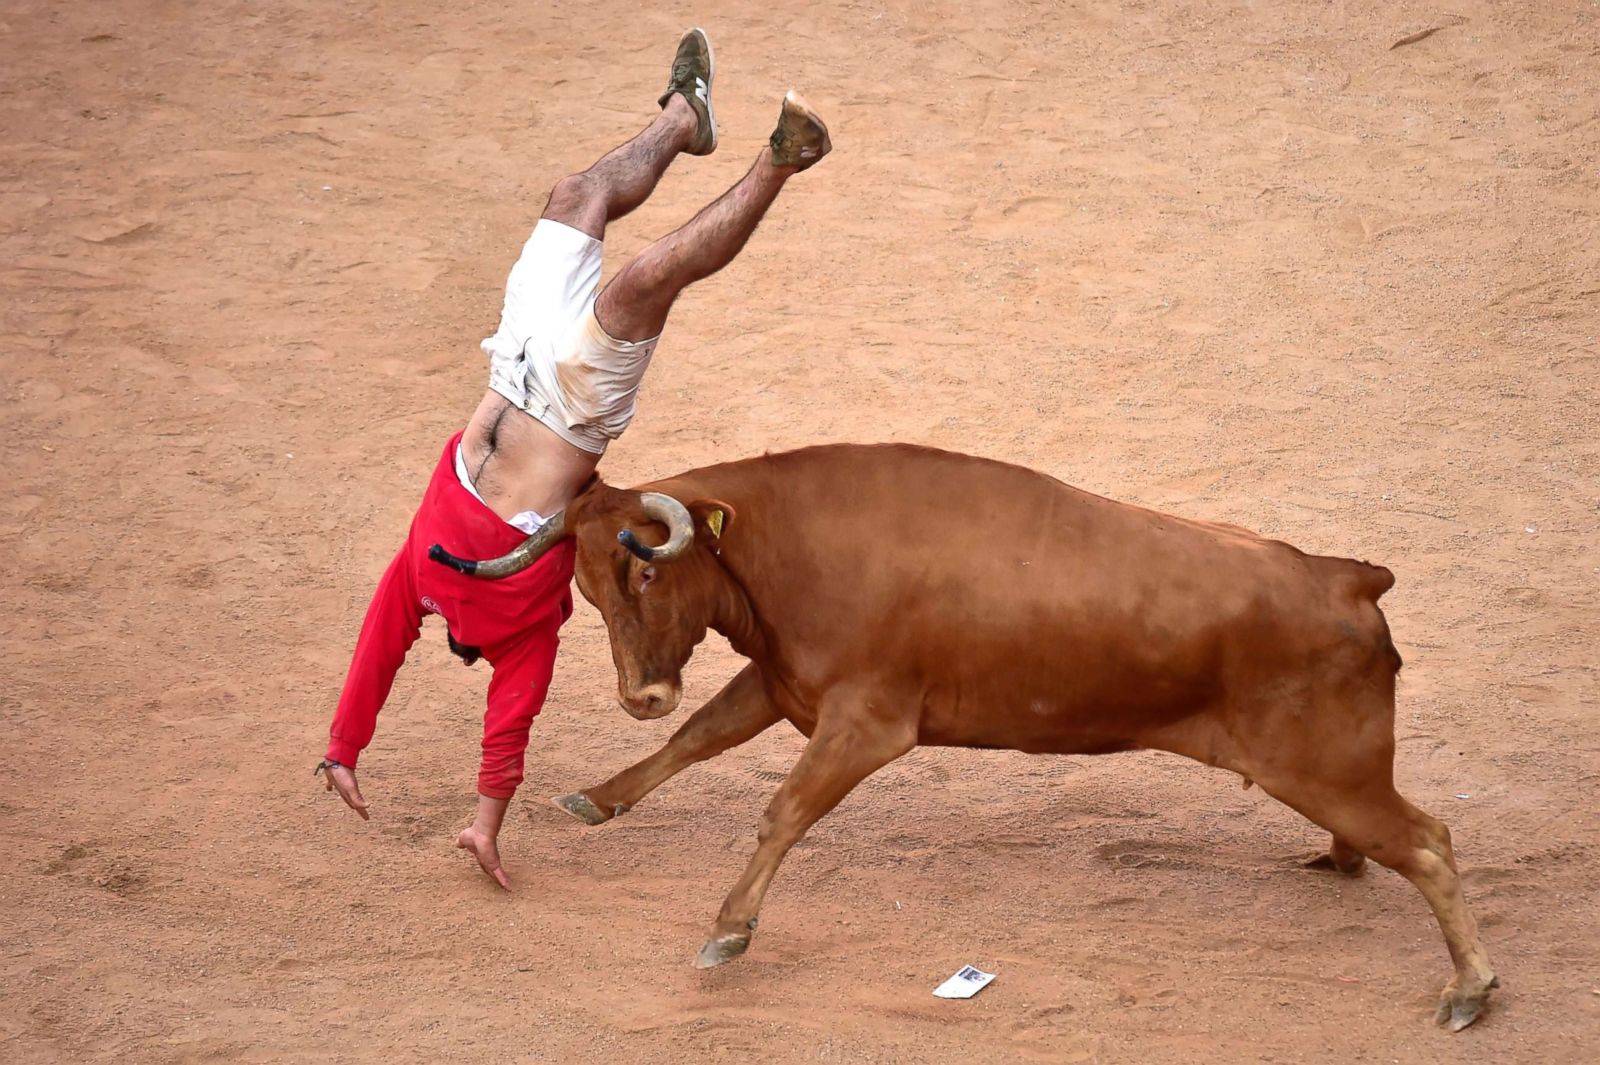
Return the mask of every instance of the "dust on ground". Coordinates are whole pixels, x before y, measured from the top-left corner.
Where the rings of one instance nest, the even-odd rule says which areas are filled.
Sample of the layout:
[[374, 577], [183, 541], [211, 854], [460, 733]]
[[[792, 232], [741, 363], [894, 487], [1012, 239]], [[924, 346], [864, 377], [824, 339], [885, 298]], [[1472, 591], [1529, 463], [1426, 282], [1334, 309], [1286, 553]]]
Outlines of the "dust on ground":
[[[1599, 586], [1600, 19], [1593, 4], [1081, 2], [424, 4], [13, 2], [0, 11], [0, 342], [8, 463], [0, 516], [6, 620], [0, 624], [0, 1056], [9, 1061], [1183, 1061], [1578, 1061], [1600, 1043], [1596, 676]], [[471, 809], [485, 666], [463, 670], [431, 628], [403, 673], [361, 769], [375, 820], [357, 821], [310, 778], [368, 593], [402, 534], [441, 447], [479, 397], [504, 277], [554, 178], [586, 164], [648, 119], [678, 31], [694, 23], [716, 36], [721, 150], [675, 164], [655, 198], [609, 237], [608, 271], [733, 182], [762, 144], [784, 88], [797, 84], [832, 122], [836, 154], [794, 182], [743, 258], [678, 304], [633, 428], [603, 469], [624, 484], [731, 457], [825, 440], [911, 440], [1025, 463], [1102, 494], [1260, 529], [1310, 550], [1380, 560], [1400, 577], [1385, 605], [1406, 663], [1398, 719], [1400, 787], [1453, 828], [1468, 892], [1504, 985], [1480, 1026], [1450, 1038], [1428, 1022], [1449, 961], [1421, 896], [1390, 871], [1350, 881], [1297, 868], [1325, 836], [1237, 779], [1162, 755], [1075, 759], [921, 749], [861, 786], [783, 865], [749, 956], [706, 974], [687, 963], [751, 849], [757, 814], [802, 743], [785, 729], [682, 775], [617, 823], [586, 830], [545, 802], [650, 752], [677, 723], [635, 724], [611, 706], [614, 677], [598, 616], [580, 604], [503, 844], [517, 893], [502, 897], [450, 843]], [[972, 1002], [935, 1001], [931, 987], [969, 961], [1001, 976]], [[720, 645], [696, 658], [687, 703], [712, 693], [737, 663]]]

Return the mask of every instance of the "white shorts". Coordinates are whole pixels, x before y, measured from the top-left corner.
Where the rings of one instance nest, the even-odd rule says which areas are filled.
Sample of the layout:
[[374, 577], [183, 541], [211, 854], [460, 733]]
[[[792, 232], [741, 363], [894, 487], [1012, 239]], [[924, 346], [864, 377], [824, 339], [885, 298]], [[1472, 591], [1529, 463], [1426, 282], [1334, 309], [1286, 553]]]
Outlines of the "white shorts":
[[499, 329], [480, 345], [490, 360], [490, 387], [571, 444], [594, 454], [602, 454], [611, 440], [620, 436], [634, 416], [638, 388], [660, 337], [638, 342], [619, 341], [609, 336], [595, 318], [594, 309], [601, 273], [603, 243], [574, 228], [548, 219], [538, 221], [508, 279]]

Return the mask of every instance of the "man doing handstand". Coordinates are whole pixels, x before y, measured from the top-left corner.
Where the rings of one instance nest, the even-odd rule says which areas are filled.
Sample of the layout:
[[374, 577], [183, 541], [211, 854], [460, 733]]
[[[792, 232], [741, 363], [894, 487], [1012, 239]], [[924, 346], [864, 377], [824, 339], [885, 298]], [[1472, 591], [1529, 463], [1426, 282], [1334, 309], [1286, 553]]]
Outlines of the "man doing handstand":
[[675, 299], [685, 287], [720, 270], [738, 254], [787, 179], [821, 159], [832, 148], [826, 127], [794, 91], [785, 96], [775, 133], [745, 176], [681, 228], [646, 247], [598, 294], [605, 227], [642, 204], [677, 154], [710, 155], [718, 141], [711, 97], [714, 63], [709, 38], [698, 28], [682, 36], [658, 115], [643, 131], [584, 171], [560, 179], [509, 277], [499, 328], [482, 346], [490, 361], [489, 387], [466, 427], [447, 442], [404, 543], [383, 575], [366, 614], [321, 764], [328, 784], [364, 819], [370, 815], [356, 781], [356, 759], [373, 737], [377, 716], [426, 614], [444, 617], [451, 647], [470, 664], [480, 656], [491, 663], [475, 818], [457, 840], [502, 887], [509, 887], [496, 842], [509, 800], [520, 783], [531, 722], [542, 706], [552, 674], [560, 627], [572, 611], [573, 543], [560, 543], [529, 569], [501, 581], [480, 581], [428, 560], [428, 547], [436, 542], [454, 554], [479, 558], [503, 555], [564, 508], [590, 479], [609, 442], [621, 435], [635, 413], [637, 391]]

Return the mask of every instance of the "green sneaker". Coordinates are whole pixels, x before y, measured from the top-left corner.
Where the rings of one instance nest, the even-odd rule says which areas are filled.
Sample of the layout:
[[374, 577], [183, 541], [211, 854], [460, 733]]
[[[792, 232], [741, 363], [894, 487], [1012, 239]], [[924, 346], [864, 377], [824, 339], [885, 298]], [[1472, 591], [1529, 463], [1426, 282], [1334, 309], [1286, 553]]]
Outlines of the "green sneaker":
[[780, 166], [795, 166], [802, 171], [814, 165], [831, 150], [831, 141], [825, 124], [811, 109], [799, 93], [792, 89], [786, 93], [777, 126], [770, 139], [772, 164]]
[[699, 124], [695, 138], [687, 150], [690, 155], [705, 156], [716, 150], [717, 132], [711, 100], [711, 90], [714, 73], [714, 53], [708, 37], [702, 29], [694, 28], [686, 32], [680, 41], [672, 67], [668, 88], [658, 101], [663, 109], [674, 94], [682, 94], [698, 116]]

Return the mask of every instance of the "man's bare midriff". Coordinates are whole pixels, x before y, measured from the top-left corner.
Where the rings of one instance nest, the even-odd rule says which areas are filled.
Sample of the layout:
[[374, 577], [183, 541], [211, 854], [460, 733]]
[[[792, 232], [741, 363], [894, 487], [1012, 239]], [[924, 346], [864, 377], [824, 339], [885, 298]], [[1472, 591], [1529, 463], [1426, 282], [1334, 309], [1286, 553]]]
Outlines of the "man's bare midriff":
[[592, 475], [601, 457], [573, 446], [494, 391], [487, 390], [462, 437], [463, 456], [472, 481], [487, 505], [505, 520], [530, 509], [547, 518], [564, 509]]

